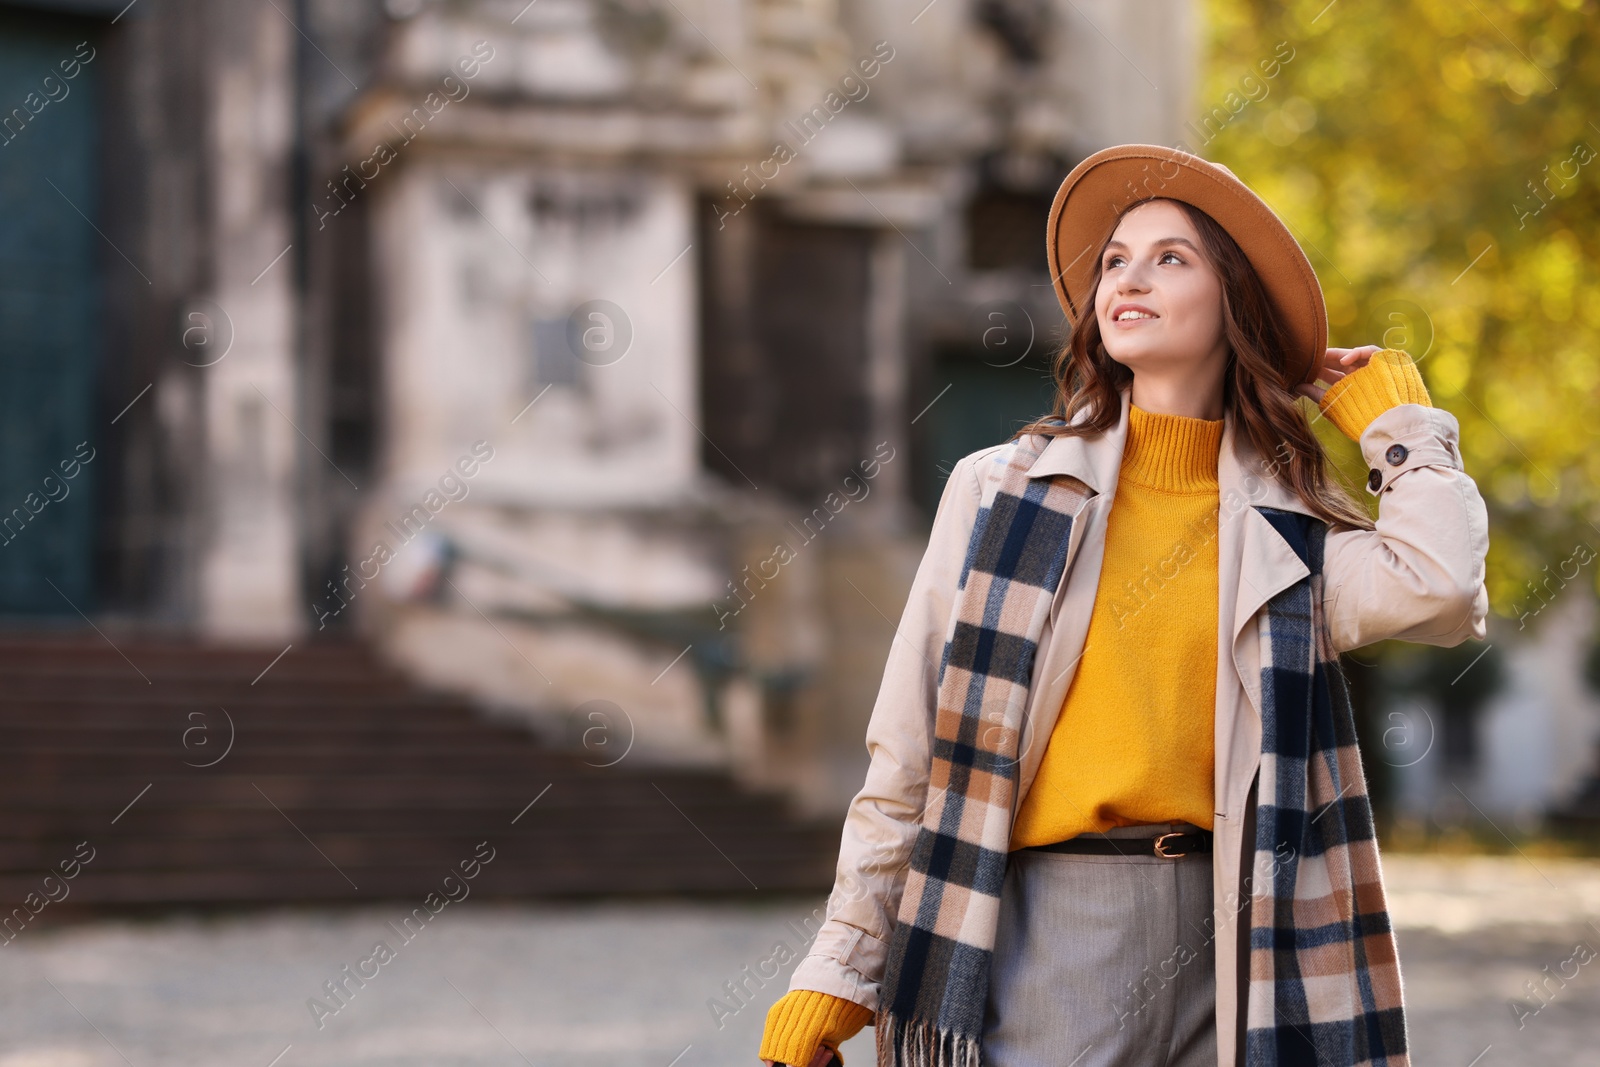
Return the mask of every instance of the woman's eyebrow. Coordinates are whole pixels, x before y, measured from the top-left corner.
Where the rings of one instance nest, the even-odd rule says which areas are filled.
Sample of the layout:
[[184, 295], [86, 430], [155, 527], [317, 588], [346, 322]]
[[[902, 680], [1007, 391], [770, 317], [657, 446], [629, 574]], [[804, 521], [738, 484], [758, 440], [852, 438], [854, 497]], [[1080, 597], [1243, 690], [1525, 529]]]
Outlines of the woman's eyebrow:
[[[1191, 242], [1185, 238], [1178, 236], [1170, 236], [1151, 242], [1156, 246], [1172, 244], [1182, 244], [1199, 254], [1199, 249]], [[1114, 247], [1126, 250], [1128, 246], [1117, 240], [1111, 240], [1106, 247], [1108, 251]]]

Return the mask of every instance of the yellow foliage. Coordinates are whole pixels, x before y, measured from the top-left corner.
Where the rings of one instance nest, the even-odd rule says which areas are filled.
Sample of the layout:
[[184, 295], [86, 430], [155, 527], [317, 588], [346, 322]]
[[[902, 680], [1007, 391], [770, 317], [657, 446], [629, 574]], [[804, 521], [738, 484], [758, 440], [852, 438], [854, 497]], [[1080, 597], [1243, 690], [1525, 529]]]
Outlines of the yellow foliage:
[[1270, 105], [1192, 149], [1227, 165], [1261, 193], [1300, 235], [1328, 298], [1331, 344], [1346, 347], [1403, 336], [1426, 348], [1419, 363], [1434, 398], [1461, 422], [1463, 457], [1490, 503], [1490, 605], [1503, 616], [1513, 608], [1506, 596], [1580, 540], [1600, 544], [1600, 449], [1600, 111], [1600, 13], [1595, 0], [1481, 0], [1402, 0], [1389, 4], [1206, 0], [1207, 56], [1201, 99], [1218, 99], [1238, 76], [1286, 39], [1296, 51], [1274, 82]]

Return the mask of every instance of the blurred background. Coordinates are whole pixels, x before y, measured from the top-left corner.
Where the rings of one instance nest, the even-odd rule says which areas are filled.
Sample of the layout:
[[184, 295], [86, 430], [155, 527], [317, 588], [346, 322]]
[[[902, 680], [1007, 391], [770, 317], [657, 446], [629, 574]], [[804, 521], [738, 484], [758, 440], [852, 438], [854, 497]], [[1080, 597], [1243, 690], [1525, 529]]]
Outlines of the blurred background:
[[[0, 3], [0, 601], [0, 949], [0, 1067], [186, 1064], [753, 1064], [762, 1020], [821, 921], [844, 812], [867, 767], [862, 733], [944, 478], [955, 460], [1050, 409], [1049, 363], [1066, 334], [1045, 263], [1044, 222], [1059, 181], [1085, 155], [1116, 142], [1166, 143], [1228, 165], [1288, 220], [1320, 275], [1334, 345], [1406, 348], [1462, 430], [1462, 457], [1490, 506], [1489, 637], [1450, 650], [1387, 642], [1348, 654], [1405, 970], [1417, 1064], [1600, 1063], [1600, 686], [1600, 508], [1600, 9], [1593, 0], [1309, 0], [842, 0], [40, 0]], [[1316, 428], [1349, 477], [1364, 473], [1359, 451], [1321, 419]], [[850, 1063], [872, 1061], [871, 1029], [843, 1048]]]

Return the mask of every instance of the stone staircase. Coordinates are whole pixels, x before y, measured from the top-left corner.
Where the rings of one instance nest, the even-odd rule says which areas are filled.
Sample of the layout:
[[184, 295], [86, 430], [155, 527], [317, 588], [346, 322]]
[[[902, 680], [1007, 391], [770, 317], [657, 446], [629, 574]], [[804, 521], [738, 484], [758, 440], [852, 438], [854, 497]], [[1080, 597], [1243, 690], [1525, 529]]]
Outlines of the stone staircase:
[[838, 826], [797, 823], [777, 797], [750, 793], [720, 774], [623, 762], [604, 768], [592, 753], [552, 750], [523, 729], [486, 718], [458, 700], [420, 691], [354, 643], [298, 643], [276, 661], [280, 648], [226, 648], [115, 637], [116, 645], [91, 632], [85, 636], [0, 635], [0, 919], [22, 906], [35, 912], [179, 905], [245, 905], [397, 899], [419, 903], [467, 863], [473, 895], [499, 897], [827, 890], [838, 845]]

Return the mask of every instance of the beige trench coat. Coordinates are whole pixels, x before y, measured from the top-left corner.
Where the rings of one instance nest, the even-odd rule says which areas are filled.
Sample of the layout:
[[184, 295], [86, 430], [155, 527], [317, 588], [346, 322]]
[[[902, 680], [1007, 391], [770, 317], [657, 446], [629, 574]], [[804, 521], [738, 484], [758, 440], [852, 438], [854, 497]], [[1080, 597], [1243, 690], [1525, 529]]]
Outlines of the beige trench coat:
[[[866, 733], [870, 769], [845, 818], [835, 884], [822, 926], [791, 979], [790, 988], [826, 991], [877, 1011], [879, 987], [928, 785], [937, 672], [963, 558], [991, 464], [981, 462], [1003, 444], [961, 458], [949, 477], [890, 652]], [[1324, 609], [1340, 652], [1389, 638], [1447, 647], [1485, 636], [1488, 600], [1483, 581], [1488, 540], [1486, 508], [1473, 480], [1461, 469], [1458, 420], [1444, 409], [1404, 403], [1380, 414], [1358, 442], [1370, 470], [1367, 491], [1380, 499], [1375, 531], [1330, 531], [1324, 549]], [[1258, 612], [1270, 597], [1307, 575], [1307, 568], [1252, 504], [1310, 513], [1294, 494], [1268, 475], [1266, 462], [1226, 417], [1219, 456], [1219, 615], [1215, 718], [1214, 892], [1216, 907], [1216, 1006], [1219, 1067], [1235, 1064], [1240, 956], [1237, 950], [1243, 828], [1260, 755]], [[1114, 496], [1128, 423], [1129, 392], [1123, 389], [1119, 425], [1096, 438], [1056, 437], [1031, 469], [1033, 476], [1072, 474], [1094, 490], [1071, 528], [1066, 571], [1041, 638], [1024, 730], [1017, 807], [1033, 781], [1084, 643], [1099, 576], [1108, 511]]]

